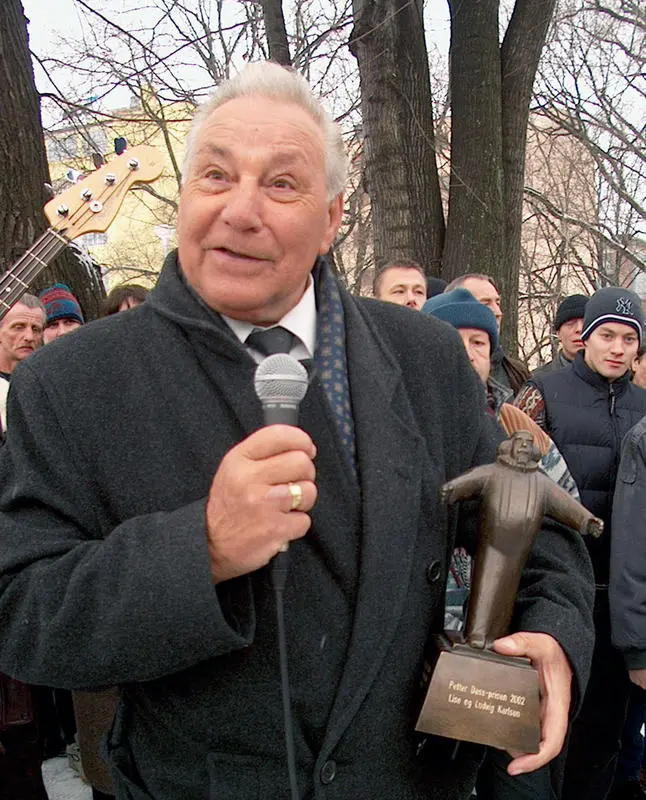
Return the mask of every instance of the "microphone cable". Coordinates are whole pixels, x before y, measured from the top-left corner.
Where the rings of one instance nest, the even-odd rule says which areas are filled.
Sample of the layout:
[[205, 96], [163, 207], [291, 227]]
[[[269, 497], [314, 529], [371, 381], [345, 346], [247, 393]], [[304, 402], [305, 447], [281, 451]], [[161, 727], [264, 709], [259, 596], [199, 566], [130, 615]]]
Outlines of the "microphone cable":
[[271, 581], [275, 596], [280, 668], [284, 729], [291, 800], [300, 800], [297, 778], [293, 724], [291, 704], [286, 636], [285, 629], [283, 596], [289, 565], [289, 554], [287, 549], [278, 553], [271, 562]]
[[[254, 379], [255, 392], [263, 407], [264, 425], [281, 424], [298, 426], [299, 406], [307, 391], [309, 383], [307, 371], [301, 363], [287, 353], [275, 353], [266, 358], [257, 366]], [[288, 547], [286, 546], [272, 559], [270, 567], [270, 578], [275, 597], [279, 654], [281, 686], [285, 739], [291, 800], [300, 800], [297, 778], [294, 736], [288, 668], [288, 661], [283, 600], [289, 565]]]

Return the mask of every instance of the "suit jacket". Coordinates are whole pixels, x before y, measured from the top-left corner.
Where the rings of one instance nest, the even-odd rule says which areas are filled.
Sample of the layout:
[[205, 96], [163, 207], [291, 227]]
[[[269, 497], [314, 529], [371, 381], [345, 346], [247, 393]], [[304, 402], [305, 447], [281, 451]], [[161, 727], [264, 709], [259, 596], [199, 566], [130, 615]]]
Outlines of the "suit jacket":
[[[0, 458], [0, 669], [27, 680], [83, 690], [119, 683], [122, 698], [107, 746], [119, 799], [282, 798], [289, 796], [283, 740], [273, 596], [264, 570], [213, 587], [209, 566], [203, 509], [212, 478], [226, 451], [263, 423], [260, 405], [251, 390], [254, 362], [218, 317], [185, 284], [172, 255], [147, 303], [137, 309], [94, 323], [38, 352], [16, 370], [11, 395], [9, 436]], [[457, 528], [456, 512], [441, 506], [438, 489], [443, 482], [494, 455], [478, 383], [457, 333], [442, 322], [378, 301], [360, 301], [343, 293], [349, 378], [358, 457], [358, 483], [343, 460], [331, 410], [316, 379], [301, 407], [302, 425], [316, 440], [318, 497], [309, 534], [290, 548], [291, 565], [285, 600], [299, 786], [303, 798], [468, 798], [483, 748], [463, 744], [452, 761], [453, 743], [433, 739], [422, 748], [414, 730], [425, 641], [442, 626], [444, 583]], [[592, 642], [590, 565], [577, 536], [548, 527], [538, 537], [518, 597], [516, 626], [552, 633], [568, 652], [580, 684], [585, 681]]]

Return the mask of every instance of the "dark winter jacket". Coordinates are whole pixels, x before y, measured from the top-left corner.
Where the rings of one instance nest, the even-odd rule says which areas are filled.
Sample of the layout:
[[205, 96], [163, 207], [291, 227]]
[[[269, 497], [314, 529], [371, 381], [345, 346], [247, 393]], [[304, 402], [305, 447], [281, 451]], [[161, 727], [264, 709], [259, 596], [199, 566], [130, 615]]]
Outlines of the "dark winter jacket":
[[568, 366], [572, 363], [564, 354], [563, 351], [559, 351], [553, 360], [552, 360], [532, 371], [532, 377], [540, 377], [549, 373], [560, 370]]
[[623, 443], [612, 511], [613, 535], [611, 546], [610, 571], [610, 604], [613, 643], [623, 653], [628, 669], [646, 669], [646, 415], [626, 436]]
[[541, 377], [533, 377], [530, 382], [538, 387], [545, 402], [545, 428], [565, 459], [579, 490], [582, 504], [605, 522], [604, 532], [599, 539], [585, 538], [592, 559], [596, 582], [603, 585], [608, 583], [611, 531], [611, 506], [619, 462], [622, 439], [646, 412], [646, 391], [632, 384], [629, 372], [612, 382], [587, 366], [580, 351], [571, 366]]
[[[290, 795], [285, 760], [274, 601], [265, 569], [213, 587], [205, 528], [205, 498], [224, 453], [263, 423], [260, 405], [251, 388], [255, 363], [218, 316], [202, 305], [180, 278], [175, 257], [170, 256], [154, 291], [140, 308], [93, 323], [37, 352], [17, 368], [9, 400], [10, 432], [0, 458], [0, 669], [30, 681], [73, 688], [97, 688], [120, 683], [122, 700], [107, 745], [120, 800], [281, 800]], [[355, 426], [360, 489], [344, 467], [333, 415], [316, 378], [301, 406], [301, 423], [317, 444], [317, 501], [308, 535], [291, 546], [285, 606], [298, 779], [302, 797], [340, 800], [363, 798], [468, 798], [483, 750], [462, 744], [452, 760], [454, 743], [434, 739], [418, 754], [419, 738], [413, 734], [424, 648], [429, 632], [442, 629], [444, 584], [457, 526], [456, 512], [440, 504], [439, 485], [493, 455], [478, 384], [457, 333], [442, 322], [390, 304], [352, 298], [343, 291], [349, 380]], [[590, 564], [578, 535], [546, 526], [536, 541], [522, 581], [514, 626], [553, 634], [563, 646], [574, 667], [577, 687], [586, 679], [592, 641]]]
[[530, 374], [526, 366], [521, 361], [512, 358], [505, 354], [502, 347], [498, 346], [491, 355], [491, 365], [490, 378], [511, 391], [514, 397], [523, 385], [529, 379]]

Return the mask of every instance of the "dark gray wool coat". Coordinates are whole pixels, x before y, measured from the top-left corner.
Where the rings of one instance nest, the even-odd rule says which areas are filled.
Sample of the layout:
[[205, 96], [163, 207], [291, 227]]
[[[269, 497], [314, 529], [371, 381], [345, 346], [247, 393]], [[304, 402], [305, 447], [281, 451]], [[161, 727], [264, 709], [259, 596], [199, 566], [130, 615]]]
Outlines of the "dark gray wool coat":
[[[221, 458], [232, 446], [261, 425], [262, 411], [252, 391], [253, 361], [221, 321], [187, 289], [172, 255], [147, 303], [136, 309], [89, 325], [38, 352], [17, 369], [11, 388], [9, 437], [0, 458], [0, 669], [29, 682], [73, 688], [121, 687], [121, 704], [107, 744], [119, 797], [134, 800], [283, 800], [288, 797], [273, 599], [265, 570], [214, 587], [209, 568], [204, 519], [205, 497]], [[285, 599], [300, 796], [336, 800], [468, 798], [483, 749], [463, 744], [452, 761], [453, 743], [433, 739], [420, 751], [413, 730], [424, 643], [430, 630], [441, 629], [446, 571], [456, 529], [455, 513], [440, 506], [440, 484], [493, 454], [477, 381], [457, 334], [443, 322], [395, 306], [343, 296], [350, 383], [361, 485], [341, 460], [332, 415], [317, 380], [301, 406], [302, 423], [316, 441], [319, 496], [310, 533], [293, 546]], [[590, 564], [576, 535], [546, 528], [537, 540], [517, 604], [516, 627], [554, 634], [571, 658], [579, 684], [585, 680], [592, 642]]]

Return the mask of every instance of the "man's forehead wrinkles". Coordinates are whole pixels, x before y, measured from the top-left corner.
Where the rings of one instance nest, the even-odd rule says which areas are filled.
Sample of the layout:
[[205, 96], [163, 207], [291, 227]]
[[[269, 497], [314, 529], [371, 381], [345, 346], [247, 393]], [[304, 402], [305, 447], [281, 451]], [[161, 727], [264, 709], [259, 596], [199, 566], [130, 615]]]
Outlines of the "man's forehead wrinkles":
[[[280, 168], [301, 165], [311, 163], [311, 158], [302, 148], [296, 145], [278, 144], [260, 155], [265, 166], [276, 168]], [[212, 158], [220, 158], [230, 161], [234, 161], [238, 158], [235, 152], [230, 148], [210, 142], [200, 149], [197, 154], [197, 160], [202, 163]], [[253, 161], [254, 156], [253, 151], [247, 151], [244, 155]]]

